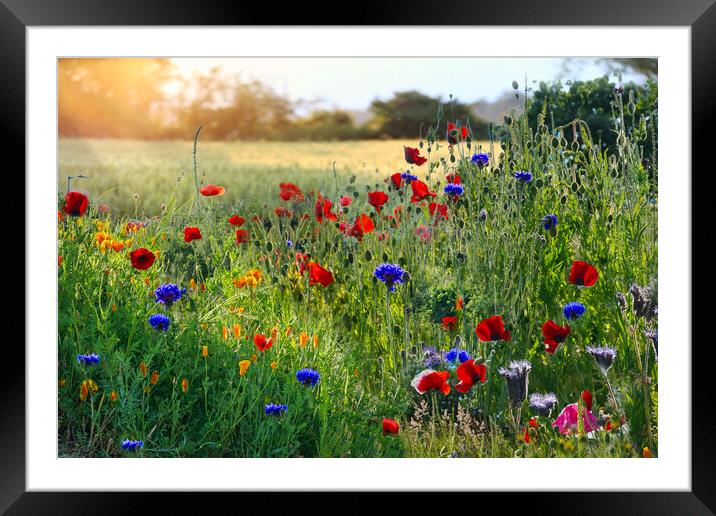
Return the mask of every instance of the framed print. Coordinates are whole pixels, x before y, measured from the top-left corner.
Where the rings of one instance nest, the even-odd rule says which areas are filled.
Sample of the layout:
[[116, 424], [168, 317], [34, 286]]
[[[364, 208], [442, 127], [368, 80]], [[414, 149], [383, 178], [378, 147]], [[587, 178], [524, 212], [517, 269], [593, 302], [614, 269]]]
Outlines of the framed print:
[[266, 14], [257, 6], [239, 16], [228, 6], [101, 7], [84, 2], [5, 2], [1, 12], [7, 149], [25, 147], [27, 327], [23, 370], [17, 358], [3, 377], [2, 504], [9, 514], [101, 512], [138, 502], [132, 491], [522, 491], [524, 507], [577, 504], [588, 514], [613, 509], [632, 514], [710, 514], [714, 507], [708, 346], [693, 345], [691, 286], [691, 170], [706, 152], [709, 114], [713, 112], [715, 9], [710, 1], [655, 7], [621, 2], [617, 11], [586, 3], [575, 12], [593, 13], [590, 26], [556, 4], [508, 18], [496, 8], [437, 14], [429, 28], [410, 15], [387, 13], [380, 26], [250, 26]]

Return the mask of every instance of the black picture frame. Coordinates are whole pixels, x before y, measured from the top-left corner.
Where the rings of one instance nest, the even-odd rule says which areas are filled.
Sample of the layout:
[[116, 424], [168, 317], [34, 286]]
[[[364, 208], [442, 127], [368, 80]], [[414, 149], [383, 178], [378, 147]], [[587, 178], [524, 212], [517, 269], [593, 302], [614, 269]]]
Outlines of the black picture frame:
[[[709, 139], [715, 114], [716, 78], [716, 7], [713, 0], [569, 0], [542, 0], [510, 5], [509, 10], [500, 2], [456, 1], [432, 5], [424, 1], [414, 1], [403, 5], [383, 3], [372, 8], [367, 4], [342, 6], [350, 9], [350, 25], [388, 25], [471, 25], [684, 26], [691, 27], [692, 119], [692, 168], [706, 174], [713, 174], [713, 162]], [[24, 170], [25, 126], [25, 29], [30, 26], [141, 25], [268, 25], [294, 24], [301, 21], [311, 25], [343, 25], [347, 17], [339, 16], [336, 3], [322, 8], [308, 7], [300, 3], [277, 6], [268, 3], [222, 0], [195, 2], [172, 0], [0, 0], [0, 109], [2, 120], [4, 156], [11, 152], [16, 160], [15, 170]], [[699, 342], [686, 333], [679, 346], [692, 346], [692, 490], [688, 492], [617, 492], [608, 494], [591, 492], [509, 494], [511, 513], [529, 509], [530, 514], [541, 513], [540, 507], [569, 507], [581, 514], [604, 514], [618, 508], [618, 514], [712, 514], [716, 509], [716, 477], [714, 469], [714, 405], [709, 382], [714, 362], [711, 339]], [[169, 511], [166, 503], [184, 503], [185, 496], [176, 494], [149, 496], [133, 493], [93, 493], [25, 492], [25, 355], [15, 348], [10, 360], [7, 350], [0, 377], [0, 509], [8, 514], [111, 514], [133, 511], [150, 512], [150, 507], [162, 507], [162, 513]], [[343, 505], [352, 504], [356, 509], [372, 504], [365, 498], [349, 495], [341, 500]], [[684, 177], [693, 177], [686, 163]], [[315, 11], [325, 11], [326, 18], [319, 18]], [[21, 213], [21, 206], [12, 206], [13, 213]], [[699, 224], [699, 219], [692, 216], [693, 224]]]

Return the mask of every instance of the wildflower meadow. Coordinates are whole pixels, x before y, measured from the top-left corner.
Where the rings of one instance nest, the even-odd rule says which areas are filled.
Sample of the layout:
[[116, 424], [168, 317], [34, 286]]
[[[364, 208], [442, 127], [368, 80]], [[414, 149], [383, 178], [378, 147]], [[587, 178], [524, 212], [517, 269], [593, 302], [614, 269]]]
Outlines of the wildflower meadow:
[[[123, 209], [102, 199], [108, 192], [84, 189], [95, 170], [78, 168], [60, 186], [58, 201], [58, 450], [64, 457], [654, 457], [658, 455], [657, 158], [654, 135], [657, 114], [637, 117], [628, 89], [611, 98], [616, 147], [606, 147], [582, 119], [557, 127], [545, 110], [531, 126], [526, 115], [506, 117], [503, 135], [478, 141], [468, 120], [451, 119], [450, 104], [441, 107], [412, 142], [380, 145], [400, 167], [367, 173], [329, 167], [307, 179], [287, 168], [257, 170], [252, 174], [214, 176], [203, 165], [201, 127], [183, 157], [186, 166], [178, 177], [166, 177], [161, 191], [149, 188], [140, 195], [156, 197], [157, 213], [145, 213], [139, 193], [123, 200]], [[146, 169], [143, 181], [158, 183]]]

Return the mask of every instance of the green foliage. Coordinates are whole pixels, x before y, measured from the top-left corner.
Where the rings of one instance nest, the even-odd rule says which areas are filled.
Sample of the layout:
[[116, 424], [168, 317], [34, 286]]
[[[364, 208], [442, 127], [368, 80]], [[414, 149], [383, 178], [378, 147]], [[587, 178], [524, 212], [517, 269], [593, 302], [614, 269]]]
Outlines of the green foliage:
[[[454, 144], [448, 159], [434, 159], [434, 152], [445, 143], [436, 132], [423, 151], [430, 163], [412, 169], [448, 207], [448, 220], [435, 221], [427, 204], [408, 202], [410, 194], [376, 182], [323, 173], [316, 181], [323, 196], [333, 199], [337, 221], [315, 219], [316, 192], [307, 193], [306, 202], [280, 202], [276, 183], [257, 173], [264, 193], [248, 195], [239, 205], [221, 197], [193, 197], [183, 204], [170, 197], [162, 213], [136, 232], [124, 230], [129, 215], [142, 218], [141, 204], [130, 214], [100, 214], [94, 204], [83, 218], [66, 218], [58, 223], [59, 379], [59, 442], [62, 456], [117, 456], [122, 438], [144, 439], [142, 455], [150, 457], [394, 457], [398, 456], [633, 457], [645, 446], [657, 452], [658, 367], [644, 330], [655, 324], [618, 307], [615, 296], [635, 282], [644, 285], [657, 277], [657, 216], [652, 183], [628, 121], [613, 153], [601, 149], [589, 138], [591, 127], [578, 121], [579, 142], [555, 137], [545, 122], [535, 133], [524, 116], [508, 122], [510, 141], [490, 150], [502, 154], [485, 168], [471, 162], [472, 142]], [[487, 379], [466, 394], [416, 393], [409, 382], [425, 365], [420, 342], [444, 353], [458, 339], [473, 358], [487, 367]], [[506, 381], [497, 371], [517, 358], [531, 361], [529, 392], [555, 392], [560, 403], [550, 418], [539, 418], [530, 443], [524, 443], [525, 426], [531, 415], [526, 405], [509, 411]], [[553, 417], [567, 404], [576, 403], [585, 388], [594, 395], [593, 413], [613, 422], [615, 429], [587, 435], [558, 435], [552, 428]], [[540, 327], [548, 318], [564, 325], [562, 307], [571, 300], [583, 303], [588, 309], [553, 355], [545, 353]], [[479, 342], [474, 328], [481, 319], [501, 314], [513, 340], [493, 343]], [[390, 295], [372, 272], [383, 261], [399, 263], [411, 278]], [[595, 265], [600, 279], [594, 287], [580, 288], [567, 282], [571, 261], [579, 259]], [[300, 272], [297, 250], [333, 273], [335, 282], [324, 289]], [[159, 284], [171, 282], [189, 288], [186, 298], [168, 309], [156, 305], [152, 293]], [[617, 348], [617, 359], [605, 378], [584, 348], [605, 342]], [[339, 232], [340, 222], [350, 225], [358, 213], [370, 214], [377, 227], [360, 241]], [[140, 246], [159, 252], [157, 262], [145, 272], [131, 268], [126, 252]], [[394, 214], [398, 204], [404, 207], [397, 223], [376, 213], [363, 192], [380, 188], [390, 195], [381, 215]], [[466, 193], [455, 203], [441, 193], [448, 174], [460, 174]], [[235, 213], [244, 216], [252, 242], [239, 245], [227, 217]], [[298, 384], [294, 373], [305, 366], [319, 370], [322, 379], [314, 389]], [[166, 333], [156, 332], [146, 320], [160, 310], [169, 315], [173, 323]], [[402, 428], [398, 436], [382, 436], [382, 417], [398, 419]], [[96, 235], [100, 231], [126, 243], [128, 249], [103, 248]], [[288, 403], [288, 413], [275, 419], [264, 415], [265, 403]], [[90, 368], [76, 363], [77, 353], [100, 353], [101, 364]], [[253, 344], [253, 335], [274, 333], [273, 346], [262, 353]], [[188, 224], [199, 226], [204, 238], [185, 244], [181, 230]], [[545, 231], [540, 222], [547, 212], [559, 216], [556, 231]], [[455, 332], [444, 331], [439, 320], [447, 314], [459, 317]], [[237, 281], [255, 268], [262, 274], [253, 287]], [[82, 381], [92, 379], [98, 391], [80, 399]], [[534, 180], [524, 184], [513, 179], [516, 170], [531, 170]], [[224, 187], [253, 193], [243, 176]], [[342, 195], [353, 195], [353, 205], [340, 212], [335, 201]], [[279, 217], [272, 209], [278, 205], [291, 209], [291, 219]], [[457, 383], [453, 365], [442, 364], [437, 369], [450, 371], [450, 385]], [[302, 183], [279, 169], [277, 178]], [[455, 309], [456, 297], [463, 297], [463, 310]], [[242, 376], [240, 362], [251, 362]], [[625, 108], [618, 96], [616, 113]]]
[[[417, 134], [425, 135], [428, 128], [426, 123], [433, 119], [437, 109], [443, 109], [443, 100], [439, 98], [433, 98], [415, 91], [397, 92], [392, 98], [386, 101], [376, 100], [371, 103], [370, 110], [375, 118], [370, 122], [370, 126], [377, 136], [384, 138], [408, 138], [413, 137]], [[447, 121], [461, 121], [461, 125], [470, 125], [474, 139], [487, 137], [487, 123], [471, 112], [470, 107], [455, 100], [451, 100], [444, 108]], [[438, 118], [436, 130], [446, 131], [446, 126]]]
[[622, 85], [623, 93], [614, 92], [618, 85], [610, 81], [607, 76], [588, 81], [568, 81], [565, 88], [561, 81], [557, 81], [549, 83], [541, 82], [538, 89], [534, 90], [527, 106], [527, 114], [530, 127], [537, 128], [540, 124], [540, 115], [544, 123], [569, 141], [573, 140], [575, 136], [571, 124], [576, 118], [586, 122], [595, 143], [599, 141], [601, 148], [613, 153], [617, 150], [617, 137], [622, 126], [627, 128], [626, 135], [631, 137], [636, 148], [643, 147], [643, 157], [648, 158], [655, 164], [652, 148], [656, 138], [657, 124], [656, 116], [657, 84], [655, 80], [650, 80], [643, 86], [630, 83]]

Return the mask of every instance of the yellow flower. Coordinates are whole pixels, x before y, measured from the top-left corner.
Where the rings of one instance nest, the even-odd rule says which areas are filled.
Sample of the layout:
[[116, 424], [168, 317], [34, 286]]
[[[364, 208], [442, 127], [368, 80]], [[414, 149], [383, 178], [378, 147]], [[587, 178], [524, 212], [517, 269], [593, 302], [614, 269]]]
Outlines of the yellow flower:
[[225, 340], [229, 339], [228, 338], [228, 328], [225, 326], [223, 326], [222, 329], [222, 338]]
[[115, 390], [112, 390], [110, 396], [110, 401], [115, 402], [117, 398], [117, 394]]
[[189, 288], [192, 290], [196, 290], [196, 285], [197, 287], [195, 280], [192, 278], [189, 283]]
[[111, 307], [112, 312], [116, 312], [117, 310], [117, 306], [114, 302]]
[[201, 327], [202, 330], [206, 330], [208, 328], [208, 324], [206, 323], [201, 323], [200, 327]]
[[244, 375], [248, 369], [251, 363], [249, 360], [243, 360], [239, 362], [240, 373], [240, 377]]
[[252, 354], [251, 359], [252, 362], [255, 362], [258, 358], [256, 354]]
[[207, 357], [208, 355], [208, 346], [204, 345], [203, 347], [202, 345], [202, 355], [203, 357]]
[[318, 336], [319, 335], [315, 334], [313, 336], [313, 347], [316, 348], [318, 347]]
[[188, 382], [187, 378], [183, 378], [181, 383], [181, 387], [183, 392], [186, 393], [188, 389]]
[[66, 379], [62, 378], [58, 380], [58, 383], [59, 387], [63, 387], [66, 383]]
[[642, 453], [643, 458], [653, 458], [653, 455], [651, 451], [648, 447], [644, 447]]
[[153, 385], [157, 383], [159, 378], [159, 374], [157, 370], [153, 371], [151, 376], [150, 383]]
[[84, 401], [88, 395], [90, 393], [94, 394], [98, 392], [98, 386], [95, 381], [91, 379], [87, 379], [82, 382], [80, 389], [80, 401]]
[[240, 338], [241, 334], [241, 327], [240, 325], [235, 323], [235, 324], [232, 325], [233, 334], [236, 339]]
[[139, 366], [140, 371], [143, 376], [146, 377], [147, 375], [147, 368], [145, 363], [143, 362], [141, 362]]
[[288, 337], [291, 335], [292, 331], [291, 327], [289, 326], [288, 326], [285, 331], [285, 336]]
[[305, 347], [308, 341], [308, 337], [307, 333], [303, 332], [300, 335], [299, 340], [299, 344], [301, 348]]
[[356, 368], [354, 371], [354, 375], [356, 378], [359, 377], [359, 370]]
[[276, 361], [272, 361], [270, 365], [272, 369], [276, 369], [277, 367], [277, 363]]

